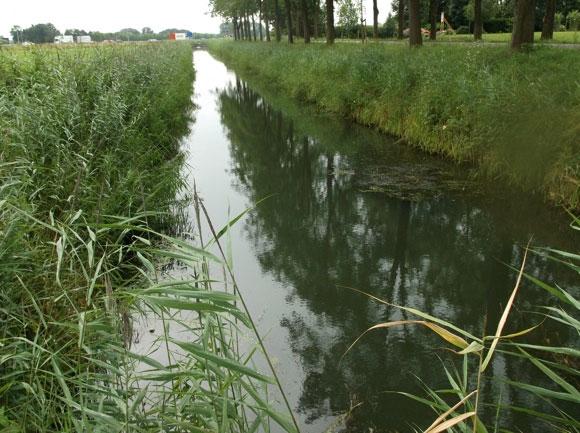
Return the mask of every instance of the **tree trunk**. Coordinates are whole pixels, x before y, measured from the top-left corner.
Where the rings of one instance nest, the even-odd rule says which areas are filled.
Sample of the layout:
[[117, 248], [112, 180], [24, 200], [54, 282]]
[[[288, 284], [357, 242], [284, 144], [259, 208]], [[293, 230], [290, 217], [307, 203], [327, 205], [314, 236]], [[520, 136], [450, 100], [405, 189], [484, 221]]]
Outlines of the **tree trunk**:
[[274, 0], [275, 12], [275, 27], [276, 41], [279, 42], [281, 41], [281, 26], [280, 17], [279, 0]]
[[482, 39], [483, 28], [482, 13], [482, 0], [474, 0], [474, 40], [478, 41]]
[[410, 46], [413, 47], [417, 47], [422, 45], [422, 41], [420, 13], [420, 0], [409, 0], [409, 12]]
[[334, 9], [333, 0], [326, 0], [326, 44], [333, 44], [335, 39], [334, 18]]
[[320, 5], [319, 0], [315, 0], [314, 4], [313, 25], [313, 36], [316, 40], [319, 36], [319, 21]]
[[515, 0], [515, 6], [514, 21], [511, 45], [512, 49], [519, 50], [524, 45], [529, 44], [533, 44], [534, 40], [535, 8], [535, 0]]
[[373, 0], [373, 38], [378, 40], [379, 36], [378, 25], [378, 20], [379, 10], [377, 4], [377, 0]]
[[233, 26], [234, 40], [238, 40], [237, 23], [237, 19], [235, 16], [232, 21], [233, 22]]
[[309, 42], [310, 44], [310, 27], [308, 10], [308, 6], [306, 0], [301, 0], [302, 12], [303, 24], [304, 42], [308, 44]]
[[259, 21], [259, 31], [260, 41], [263, 41], [263, 37], [262, 22], [262, 1], [260, 0], [259, 3], [259, 17], [258, 15]]
[[546, 9], [545, 14], [543, 20], [543, 24], [541, 36], [541, 40], [549, 40], [553, 39], [554, 25], [555, 18], [556, 0], [546, 0]]
[[266, 37], [266, 41], [269, 42], [271, 41], [270, 28], [270, 16], [269, 7], [270, 5], [269, 0], [266, 0], [265, 7], [265, 25]]
[[286, 11], [287, 19], [288, 41], [291, 45], [294, 41], [293, 40], [293, 32], [292, 15], [291, 11], [290, 2], [289, 0], [284, 0], [285, 2]]
[[437, 18], [439, 6], [439, 1], [437, 0], [430, 0], [430, 40], [434, 41], [436, 40], [437, 30]]
[[403, 0], [399, 0], [398, 5], [398, 39], [402, 40], [404, 36], [403, 31], [404, 33], [404, 19], [405, 1]]
[[303, 34], [301, 30], [301, 25], [302, 21], [300, 12], [299, 8], [295, 8], [293, 12], [294, 12], [293, 19], [293, 23], [295, 24], [295, 28], [294, 35], [299, 37], [303, 37]]
[[257, 36], [255, 22], [254, 14], [252, 14], [251, 17], [252, 30], [253, 36], [253, 40], [255, 41], [257, 40]]
[[246, 14], [246, 37], [248, 41], [251, 41], [251, 29], [250, 20], [247, 12]]

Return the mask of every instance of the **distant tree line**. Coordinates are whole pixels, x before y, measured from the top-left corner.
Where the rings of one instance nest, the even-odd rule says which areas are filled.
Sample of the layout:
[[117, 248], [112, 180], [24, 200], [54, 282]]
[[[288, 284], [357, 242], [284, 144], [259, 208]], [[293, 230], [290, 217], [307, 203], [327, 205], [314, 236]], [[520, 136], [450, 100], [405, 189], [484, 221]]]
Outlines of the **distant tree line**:
[[[186, 33], [191, 31], [184, 29], [171, 28], [163, 30], [157, 33], [153, 31], [150, 27], [144, 27], [141, 31], [133, 28], [127, 28], [114, 32], [87, 31], [82, 29], [66, 29], [63, 35], [82, 36], [91, 36], [92, 41], [99, 42], [108, 40], [121, 41], [146, 41], [152, 39], [157, 39], [159, 40], [168, 39], [170, 33]], [[48, 43], [54, 42], [55, 37], [62, 34], [54, 25], [50, 23], [44, 24], [36, 24], [26, 28], [22, 28], [19, 26], [14, 26], [11, 31], [12, 40], [17, 43], [30, 42], [37, 44]], [[215, 37], [215, 34], [197, 33], [192, 32], [193, 38], [197, 39]]]
[[[302, 37], [305, 43], [309, 43], [311, 38], [324, 36], [329, 44], [333, 43], [336, 35], [344, 37], [364, 37], [368, 34], [376, 38], [397, 36], [402, 39], [408, 33], [411, 47], [422, 45], [423, 32], [428, 31], [430, 39], [435, 40], [439, 29], [440, 16], [443, 11], [447, 20], [459, 33], [472, 33], [475, 40], [481, 39], [484, 32], [512, 32], [512, 48], [517, 49], [534, 41], [534, 31], [542, 31], [542, 39], [552, 39], [554, 31], [565, 29], [576, 30], [580, 24], [580, 0], [392, 0], [392, 10], [383, 26], [378, 23], [379, 0], [373, 0], [373, 22], [368, 25], [361, 17], [361, 0], [209, 0], [214, 14], [221, 16], [227, 21], [221, 29], [222, 34], [227, 34], [238, 40], [281, 40], [282, 34], [286, 35], [289, 42], [293, 43], [296, 36]], [[335, 25], [335, 14], [339, 20]]]

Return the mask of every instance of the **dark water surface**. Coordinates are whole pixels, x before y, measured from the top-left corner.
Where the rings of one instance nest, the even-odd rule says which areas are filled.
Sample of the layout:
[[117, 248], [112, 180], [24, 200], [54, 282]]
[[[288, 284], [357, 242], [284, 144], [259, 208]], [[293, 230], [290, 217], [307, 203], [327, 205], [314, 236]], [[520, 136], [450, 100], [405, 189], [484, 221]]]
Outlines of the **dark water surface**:
[[[381, 305], [343, 286], [355, 287], [398, 304], [411, 306], [452, 322], [480, 336], [487, 316], [487, 332], [492, 334], [516, 279], [514, 273], [506, 264], [519, 265], [523, 247], [533, 235], [535, 244], [574, 248], [576, 244], [565, 220], [539, 203], [509, 195], [496, 185], [480, 185], [469, 180], [468, 168], [454, 166], [396, 144], [392, 138], [349, 123], [312, 114], [307, 109], [286, 101], [264, 98], [205, 51], [196, 51], [194, 58], [197, 75], [195, 86], [196, 121], [184, 144], [199, 191], [217, 226], [261, 199], [270, 196], [231, 231], [231, 248], [237, 280], [251, 307], [304, 432], [325, 432], [349, 408], [357, 406], [339, 427], [354, 432], [412, 431], [413, 423], [425, 428], [434, 419], [433, 414], [417, 403], [389, 391], [421, 392], [418, 376], [432, 387], [448, 388], [441, 362], [458, 359], [443, 348], [444, 344], [423, 328], [409, 326], [376, 331], [364, 337], [339, 366], [339, 359], [352, 341], [371, 325], [383, 321], [413, 318], [397, 309]], [[531, 367], [498, 353], [484, 387], [485, 399], [499, 398], [502, 378], [508, 376], [526, 381], [541, 375]], [[527, 272], [566, 286], [573, 278], [556, 265], [533, 254], [528, 261]], [[525, 284], [517, 308], [525, 310], [550, 301], [544, 292]], [[502, 412], [500, 423], [508, 427], [518, 420], [523, 431], [547, 431]], [[528, 404], [529, 396], [504, 388], [501, 398], [506, 403]], [[527, 324], [515, 313], [507, 326], [513, 331]]]

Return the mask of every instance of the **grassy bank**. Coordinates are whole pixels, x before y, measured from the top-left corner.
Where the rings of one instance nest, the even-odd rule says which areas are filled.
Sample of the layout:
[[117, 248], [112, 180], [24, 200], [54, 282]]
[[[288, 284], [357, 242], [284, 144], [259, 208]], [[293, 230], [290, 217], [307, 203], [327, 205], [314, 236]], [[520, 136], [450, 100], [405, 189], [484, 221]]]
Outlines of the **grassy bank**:
[[[191, 119], [193, 71], [191, 44], [160, 44], [91, 47], [12, 49], [0, 52], [0, 362], [0, 431], [22, 432], [246, 431], [273, 418], [290, 431], [291, 425], [268, 406], [263, 387], [272, 381], [247, 366], [253, 356], [238, 352], [236, 327], [250, 324], [247, 315], [236, 307], [237, 296], [212, 288], [209, 262], [220, 269], [227, 264], [204, 250], [167, 236], [177, 230], [180, 220], [183, 156], [178, 144]], [[132, 323], [142, 313], [155, 334], [156, 353], [131, 349], [143, 337]], [[174, 267], [178, 259], [181, 273], [173, 279], [167, 270]], [[180, 329], [184, 334], [170, 334], [170, 329]]]
[[475, 161], [484, 177], [501, 180], [523, 190], [540, 192], [554, 202], [574, 208], [579, 206], [580, 148], [580, 95], [578, 91], [578, 79], [572, 71], [580, 69], [580, 53], [555, 49], [539, 49], [529, 53], [513, 54], [493, 47], [437, 46], [411, 51], [407, 47], [370, 44], [365, 46], [345, 44], [332, 47], [210, 41], [210, 51], [251, 81], [258, 80], [292, 96], [315, 104], [322, 110], [349, 117], [359, 122], [402, 137], [410, 143], [426, 151], [441, 154], [458, 161]]

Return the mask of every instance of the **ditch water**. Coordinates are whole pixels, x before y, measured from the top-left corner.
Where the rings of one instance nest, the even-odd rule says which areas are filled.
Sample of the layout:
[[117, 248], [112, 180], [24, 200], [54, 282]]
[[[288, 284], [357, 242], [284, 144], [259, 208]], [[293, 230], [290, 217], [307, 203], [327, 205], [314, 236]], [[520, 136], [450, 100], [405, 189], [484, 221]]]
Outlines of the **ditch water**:
[[[345, 121], [319, 115], [306, 108], [275, 96], [264, 97], [203, 49], [193, 54], [196, 71], [194, 125], [184, 143], [191, 175], [216, 227], [221, 227], [233, 216], [269, 196], [231, 230], [231, 249], [237, 281], [248, 302], [304, 432], [316, 433], [329, 431], [374, 432], [412, 431], [412, 425], [426, 426], [434, 419], [433, 412], [394, 391], [422, 393], [419, 378], [433, 388], [449, 388], [441, 362], [456, 359], [439, 339], [421, 327], [408, 326], [376, 331], [365, 336], [339, 365], [341, 355], [364, 330], [379, 322], [412, 318], [397, 309], [377, 303], [347, 287], [358, 288], [385, 300], [419, 309], [449, 321], [479, 336], [487, 317], [487, 332], [492, 334], [515, 281], [515, 272], [505, 264], [519, 265], [523, 247], [533, 235], [533, 244], [573, 248], [576, 244], [566, 220], [546, 209], [545, 205], [500, 191], [498, 186], [471, 182], [468, 168], [449, 164], [396, 143], [395, 139]], [[497, 354], [483, 389], [486, 398], [500, 395], [502, 377], [527, 380], [542, 376], [528, 364]], [[555, 264], [533, 254], [528, 260], [527, 272], [571, 288], [572, 276]], [[549, 295], [525, 283], [517, 309], [524, 310], [550, 302]], [[504, 388], [500, 397], [505, 404], [530, 404], [529, 395]], [[524, 431], [546, 431], [501, 412], [501, 425], [510, 426], [517, 420]], [[516, 313], [507, 326], [514, 331], [527, 323]], [[486, 416], [493, 418], [496, 409], [489, 409]]]

